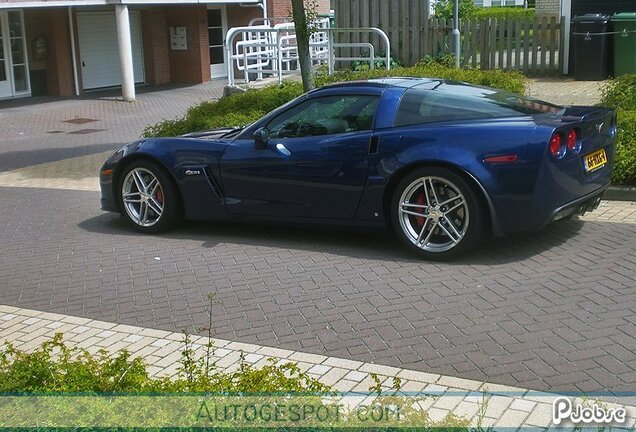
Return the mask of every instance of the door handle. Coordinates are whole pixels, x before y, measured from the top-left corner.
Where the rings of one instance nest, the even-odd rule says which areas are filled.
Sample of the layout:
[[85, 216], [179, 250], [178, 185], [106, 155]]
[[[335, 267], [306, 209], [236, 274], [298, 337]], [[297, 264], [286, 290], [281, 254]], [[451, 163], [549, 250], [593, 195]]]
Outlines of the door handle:
[[82, 67], [85, 67], [85, 63], [83, 60], [81, 63]]
[[290, 156], [291, 154], [291, 153], [282, 143], [278, 143], [275, 147], [280, 153], [286, 156]]

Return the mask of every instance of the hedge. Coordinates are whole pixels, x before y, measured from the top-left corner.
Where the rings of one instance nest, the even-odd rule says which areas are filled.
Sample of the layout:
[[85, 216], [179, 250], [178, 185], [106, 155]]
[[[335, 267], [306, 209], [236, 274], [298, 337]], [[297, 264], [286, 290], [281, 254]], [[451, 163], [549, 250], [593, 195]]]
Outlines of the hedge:
[[529, 9], [518, 7], [489, 7], [485, 8], [481, 8], [476, 11], [473, 18], [480, 19], [492, 18], [503, 19], [509, 19], [534, 20], [535, 16], [535, 9], [527, 8]]
[[[370, 374], [376, 385], [369, 387], [369, 395], [375, 394], [382, 407], [399, 407], [399, 414], [384, 426], [368, 427], [355, 411], [343, 410], [336, 423], [322, 420], [306, 428], [303, 420], [298, 420], [297, 427], [263, 427], [246, 417], [238, 420], [242, 426], [232, 426], [233, 419], [216, 417], [216, 403], [236, 403], [240, 405], [227, 405], [230, 409], [243, 404], [273, 404], [288, 403], [293, 396], [298, 403], [310, 403], [313, 407], [326, 405], [324, 397], [335, 399], [342, 395], [301, 370], [298, 364], [272, 358], [258, 369], [241, 358], [239, 369], [229, 372], [221, 371], [214, 366], [212, 343], [208, 340], [206, 353], [197, 357], [191, 338], [186, 334], [176, 377], [151, 377], [146, 365], [140, 357], [133, 358], [125, 349], [111, 354], [104, 349], [93, 355], [86, 350], [67, 346], [58, 332], [53, 339], [43, 343], [32, 352], [23, 352], [7, 342], [0, 349], [0, 396], [11, 396], [0, 405], [0, 425], [24, 424], [24, 430], [39, 431], [55, 430], [45, 426], [33, 428], [34, 424], [72, 425], [64, 431], [143, 430], [147, 432], [174, 430], [213, 430], [240, 431], [301, 430], [306, 432], [322, 430], [389, 431], [401, 426], [410, 431], [441, 430], [468, 431], [468, 420], [450, 414], [438, 421], [431, 420], [427, 411], [414, 406], [430, 396], [406, 397], [400, 393], [401, 379], [394, 377], [392, 389], [386, 390], [377, 375]], [[133, 424], [144, 423], [126, 428], [90, 427], [76, 428], [75, 425], [116, 424]], [[191, 426], [180, 428], [177, 424], [194, 424], [208, 425], [207, 429]], [[274, 420], [258, 418], [266, 424], [275, 424]], [[486, 411], [487, 401], [480, 409], [480, 417]], [[198, 413], [194, 419], [190, 416], [198, 408]], [[173, 425], [166, 430], [161, 425]]]
[[613, 176], [613, 183], [621, 185], [636, 185], [636, 74], [628, 74], [612, 79], [605, 83], [601, 89], [601, 104], [605, 106], [612, 107], [618, 111], [617, 121], [618, 125], [618, 135], [616, 159]]
[[612, 181], [615, 185], [636, 185], [636, 111], [629, 111], [619, 110], [617, 118], [618, 130], [616, 157]]
[[[176, 136], [188, 133], [222, 127], [240, 126], [253, 122], [272, 110], [302, 94], [302, 85], [298, 82], [290, 82], [258, 89], [250, 89], [243, 93], [237, 94], [215, 101], [207, 101], [190, 108], [183, 117], [147, 126], [141, 134], [145, 137], [163, 137]], [[525, 78], [520, 72], [509, 72], [498, 70], [457, 69], [429, 62], [425, 62], [411, 67], [388, 70], [382, 69], [359, 71], [342, 71], [331, 76], [323, 74], [318, 76], [316, 80], [317, 86], [337, 82], [391, 76], [430, 77], [458, 80], [480, 85], [498, 88], [517, 93], [523, 93], [525, 88]]]

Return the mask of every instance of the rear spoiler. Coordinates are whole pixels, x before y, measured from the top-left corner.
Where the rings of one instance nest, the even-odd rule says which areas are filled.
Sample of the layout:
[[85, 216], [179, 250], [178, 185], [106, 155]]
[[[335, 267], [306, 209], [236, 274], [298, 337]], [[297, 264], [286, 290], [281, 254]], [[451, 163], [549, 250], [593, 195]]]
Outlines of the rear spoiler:
[[585, 106], [568, 106], [558, 111], [553, 114], [554, 117], [560, 117], [563, 122], [591, 120], [597, 118], [605, 117], [609, 114], [613, 114], [614, 110], [610, 108]]

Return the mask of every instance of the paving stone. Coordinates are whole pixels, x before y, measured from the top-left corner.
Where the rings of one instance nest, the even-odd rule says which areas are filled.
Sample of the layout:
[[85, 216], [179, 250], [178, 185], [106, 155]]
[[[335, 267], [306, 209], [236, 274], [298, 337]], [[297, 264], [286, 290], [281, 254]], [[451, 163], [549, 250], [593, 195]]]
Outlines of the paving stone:
[[285, 350], [277, 348], [265, 347], [261, 347], [256, 353], [271, 357], [283, 358], [287, 358], [293, 354], [294, 352], [289, 350]]
[[245, 361], [252, 364], [256, 363], [263, 358], [263, 356], [258, 354], [250, 353], [245, 356]]
[[321, 380], [325, 385], [331, 386], [343, 378], [346, 374], [350, 372], [348, 369], [344, 369], [335, 367], [331, 367], [333, 368], [323, 376]]
[[334, 367], [344, 368], [348, 369], [355, 370], [362, 366], [363, 362], [352, 360], [337, 358], [330, 357], [324, 360], [323, 364]]
[[311, 354], [302, 352], [296, 352], [291, 355], [288, 358], [293, 361], [300, 361], [312, 363], [317, 363], [317, 364], [321, 363], [327, 359], [327, 357], [320, 355]]
[[338, 381], [332, 386], [333, 390], [340, 392], [348, 392], [353, 390], [354, 388], [358, 383], [359, 382], [342, 379]]
[[435, 422], [439, 422], [445, 419], [450, 413], [450, 411], [444, 410], [437, 408], [433, 408], [428, 409], [428, 414], [430, 419]]
[[469, 390], [476, 390], [480, 388], [482, 384], [482, 382], [471, 380], [462, 379], [449, 376], [440, 377], [436, 383], [439, 385], [455, 388]]
[[497, 421], [496, 424], [497, 427], [505, 428], [512, 427], [517, 427], [517, 425], [523, 424], [525, 420], [528, 416], [527, 412], [508, 409], [503, 414]]
[[354, 371], [350, 371], [344, 378], [355, 382], [359, 382], [363, 380], [365, 378], [369, 376], [369, 374], [364, 372]]
[[429, 373], [410, 370], [403, 370], [405, 369], [399, 371], [398, 377], [409, 380], [417, 381], [427, 383], [435, 383], [441, 376], [437, 374], [431, 374]]
[[321, 376], [330, 371], [332, 367], [326, 365], [316, 364], [311, 367], [308, 372]]

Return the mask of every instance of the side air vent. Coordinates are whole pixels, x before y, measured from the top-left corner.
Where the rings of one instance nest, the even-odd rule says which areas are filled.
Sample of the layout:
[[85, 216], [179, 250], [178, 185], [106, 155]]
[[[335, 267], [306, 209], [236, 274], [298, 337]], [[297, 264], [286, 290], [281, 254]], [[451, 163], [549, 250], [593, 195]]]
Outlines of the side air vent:
[[223, 199], [223, 196], [222, 191], [220, 186], [212, 174], [209, 168], [210, 167], [205, 167], [204, 170], [207, 179], [212, 189], [219, 199]]
[[370, 140], [369, 147], [369, 154], [373, 154], [378, 153], [378, 142], [379, 140], [377, 136], [372, 136]]

